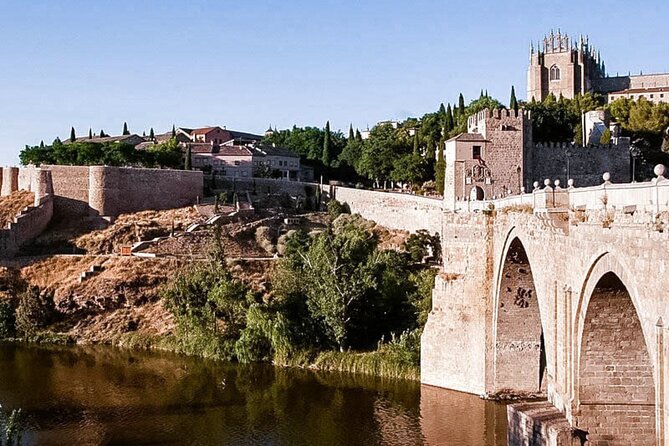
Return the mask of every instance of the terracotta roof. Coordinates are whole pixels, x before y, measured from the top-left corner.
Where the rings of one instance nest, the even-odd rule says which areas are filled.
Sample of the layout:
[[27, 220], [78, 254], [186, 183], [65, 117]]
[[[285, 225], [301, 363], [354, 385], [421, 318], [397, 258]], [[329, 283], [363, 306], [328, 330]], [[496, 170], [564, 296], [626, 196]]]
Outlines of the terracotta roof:
[[187, 143], [187, 147], [191, 147], [191, 153], [212, 153], [214, 149], [214, 148], [213, 144], [209, 143]]
[[644, 93], [665, 92], [669, 92], [669, 87], [654, 87], [650, 88], [643, 88], [629, 89], [611, 92], [608, 94], [629, 94]]
[[251, 156], [252, 152], [247, 147], [241, 146], [220, 146], [218, 152], [215, 153], [215, 156]]
[[215, 127], [209, 127], [193, 129], [190, 131], [191, 135], [203, 134], [207, 134], [215, 130], [224, 130], [218, 126], [213, 126]]
[[481, 134], [475, 133], [462, 133], [446, 141], [448, 142], [453, 141], [476, 142], [487, 142], [487, 141]]

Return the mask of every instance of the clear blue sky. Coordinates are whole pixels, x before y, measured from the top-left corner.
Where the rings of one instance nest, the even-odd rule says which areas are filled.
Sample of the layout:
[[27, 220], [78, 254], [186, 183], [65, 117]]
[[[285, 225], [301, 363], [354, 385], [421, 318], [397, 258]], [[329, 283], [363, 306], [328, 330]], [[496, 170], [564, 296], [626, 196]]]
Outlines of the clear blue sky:
[[435, 110], [441, 102], [455, 102], [460, 91], [468, 101], [483, 88], [506, 103], [511, 85], [515, 85], [520, 98], [525, 96], [528, 47], [552, 28], [566, 30], [570, 35], [589, 34], [591, 42], [600, 49], [609, 73], [669, 71], [669, 46], [666, 39], [669, 4], [666, 0], [594, 3], [579, 1], [382, 1], [141, 1], [44, 1], [0, 0], [0, 164], [14, 164], [22, 146], [69, 136], [71, 125], [83, 136], [90, 128], [118, 135], [125, 120], [132, 132], [169, 130], [174, 122], [177, 126], [225, 125], [232, 129], [262, 133], [270, 123], [281, 128], [308, 125], [323, 126], [329, 119], [333, 128], [365, 127], [383, 119], [399, 119]]

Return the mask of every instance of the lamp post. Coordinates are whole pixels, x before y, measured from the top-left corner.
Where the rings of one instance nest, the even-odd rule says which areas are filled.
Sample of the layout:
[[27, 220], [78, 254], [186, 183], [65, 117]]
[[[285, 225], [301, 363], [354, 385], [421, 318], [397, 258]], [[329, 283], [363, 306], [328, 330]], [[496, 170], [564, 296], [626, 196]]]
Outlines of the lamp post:
[[571, 148], [567, 148], [565, 151], [566, 161], [566, 183], [569, 181], [570, 177], [570, 158], [572, 154]]
[[632, 158], [632, 183], [635, 183], [636, 164], [636, 160], [641, 154], [641, 148], [637, 145], [636, 140], [630, 147], [630, 154]]

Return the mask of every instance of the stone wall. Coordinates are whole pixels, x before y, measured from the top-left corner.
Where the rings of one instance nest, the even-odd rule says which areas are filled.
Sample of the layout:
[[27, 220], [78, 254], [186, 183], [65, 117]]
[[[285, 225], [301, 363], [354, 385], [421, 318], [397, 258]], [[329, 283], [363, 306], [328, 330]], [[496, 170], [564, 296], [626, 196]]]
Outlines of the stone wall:
[[[532, 155], [531, 167], [527, 174], [527, 178], [530, 183], [537, 181], [542, 185], [544, 179], [559, 179], [564, 187], [567, 182], [567, 167], [569, 167], [569, 178], [573, 178], [575, 187], [582, 187], [598, 185], [602, 184], [602, 174], [608, 171], [611, 175], [611, 181], [617, 183], [629, 182], [631, 173], [631, 160], [629, 150], [629, 141], [625, 138], [620, 138], [620, 144], [614, 144], [586, 147], [579, 146], [573, 147], [567, 144], [538, 144], [528, 149]], [[569, 153], [569, 166], [567, 166], [567, 149]]]
[[497, 318], [495, 344], [495, 374], [493, 386], [493, 393], [506, 393], [508, 389], [513, 389], [517, 393], [537, 394], [541, 391], [542, 363], [545, 365], [545, 357], [542, 362], [541, 323], [532, 270], [523, 247], [516, 238], [507, 253], [502, 273], [497, 308]]
[[244, 192], [248, 192], [252, 194], [288, 194], [294, 196], [311, 196], [315, 195], [319, 185], [312, 183], [265, 178], [233, 178], [216, 176], [214, 183], [216, 189], [224, 189], [229, 191]]
[[89, 196], [89, 172], [90, 170], [88, 166], [62, 166], [55, 165], [51, 166], [41, 166], [50, 171], [54, 196], [54, 213], [57, 218], [79, 218], [90, 216]]
[[107, 217], [113, 218], [123, 213], [135, 212], [150, 209], [168, 209], [194, 204], [198, 197], [203, 197], [203, 172], [163, 169], [150, 169], [96, 166], [62, 166], [48, 165], [41, 168], [51, 172], [54, 196], [54, 209], [58, 218], [84, 218]]
[[442, 227], [443, 200], [407, 194], [372, 191], [336, 186], [332, 186], [329, 193], [330, 197], [348, 205], [352, 213], [357, 213], [366, 218], [388, 228], [413, 232], [422, 229], [428, 230], [431, 234], [441, 233]]
[[29, 207], [16, 216], [14, 222], [11, 222], [8, 227], [0, 230], [0, 257], [10, 257], [16, 254], [22, 245], [38, 236], [45, 230], [53, 215], [53, 201], [51, 196], [46, 196], [38, 206], [34, 207]]
[[485, 260], [493, 258], [489, 243], [492, 227], [492, 219], [485, 215], [461, 215], [450, 213], [444, 215], [444, 233], [449, 235], [442, 237], [444, 271], [436, 277], [433, 292], [432, 309], [421, 339], [421, 383], [482, 395], [486, 393], [486, 344], [480, 340], [489, 338], [490, 325], [484, 316], [489, 313], [490, 305], [491, 281], [487, 279], [492, 273], [492, 263]]

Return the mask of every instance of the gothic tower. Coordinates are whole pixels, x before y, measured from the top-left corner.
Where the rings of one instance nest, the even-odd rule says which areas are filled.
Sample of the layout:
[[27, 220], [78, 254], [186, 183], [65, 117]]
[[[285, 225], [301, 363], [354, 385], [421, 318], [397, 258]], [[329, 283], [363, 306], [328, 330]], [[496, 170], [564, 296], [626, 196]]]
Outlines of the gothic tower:
[[560, 95], [571, 99], [577, 95], [592, 91], [592, 81], [604, 77], [604, 67], [598, 53], [590, 45], [587, 37], [581, 36], [576, 44], [570, 45], [570, 38], [559, 31], [555, 34], [552, 30], [537, 46], [536, 51], [533, 44], [530, 50], [530, 62], [528, 70], [527, 97], [528, 102], [533, 98], [540, 102], [552, 92], [557, 99]]

